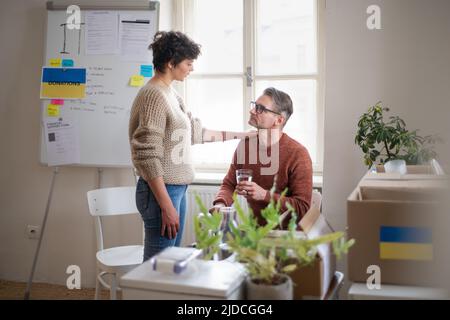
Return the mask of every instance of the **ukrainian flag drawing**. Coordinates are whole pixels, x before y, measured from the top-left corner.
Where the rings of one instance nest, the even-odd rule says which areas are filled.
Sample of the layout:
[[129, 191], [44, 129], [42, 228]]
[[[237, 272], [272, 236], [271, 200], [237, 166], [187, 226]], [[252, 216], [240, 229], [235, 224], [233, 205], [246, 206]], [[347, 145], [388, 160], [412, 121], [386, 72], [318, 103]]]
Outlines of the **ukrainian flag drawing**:
[[86, 68], [43, 68], [41, 86], [41, 99], [51, 98], [72, 99], [79, 99], [85, 97], [86, 81]]
[[433, 259], [432, 233], [430, 228], [406, 227], [381, 226], [380, 231], [380, 259], [399, 260], [409, 260], [428, 261]]

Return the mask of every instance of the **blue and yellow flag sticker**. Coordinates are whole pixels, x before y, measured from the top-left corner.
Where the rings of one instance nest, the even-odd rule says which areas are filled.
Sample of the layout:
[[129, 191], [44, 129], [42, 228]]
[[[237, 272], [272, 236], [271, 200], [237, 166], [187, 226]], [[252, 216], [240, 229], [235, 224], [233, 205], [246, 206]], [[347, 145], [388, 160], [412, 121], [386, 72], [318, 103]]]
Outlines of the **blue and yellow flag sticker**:
[[432, 260], [433, 258], [432, 233], [430, 228], [412, 227], [404, 227], [382, 226], [380, 228], [380, 259], [395, 260], [405, 260], [428, 261]]
[[41, 98], [45, 99], [46, 98], [51, 99], [55, 98], [66, 99], [79, 99], [85, 97], [86, 83], [86, 68], [43, 68], [41, 86]]

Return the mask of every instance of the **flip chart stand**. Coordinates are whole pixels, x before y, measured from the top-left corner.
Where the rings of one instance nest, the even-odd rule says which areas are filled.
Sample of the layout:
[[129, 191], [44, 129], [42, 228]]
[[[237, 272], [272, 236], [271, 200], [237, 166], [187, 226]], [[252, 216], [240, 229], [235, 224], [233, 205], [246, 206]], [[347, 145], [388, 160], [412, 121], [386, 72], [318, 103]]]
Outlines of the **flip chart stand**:
[[25, 292], [24, 299], [25, 300], [29, 300], [32, 282], [38, 258], [43, 237], [46, 225], [47, 219], [52, 198], [56, 176], [58, 173], [59, 169], [58, 167], [54, 167], [53, 175], [52, 177], [49, 195], [47, 201], [44, 217], [42, 224], [42, 227], [38, 242], [38, 243], [34, 257], [33, 263], [31, 271]]
[[[50, 190], [46, 206], [41, 232], [39, 238], [38, 243], [35, 254], [31, 271], [27, 285], [24, 296], [24, 300], [29, 300], [32, 283], [36, 267], [41, 246], [42, 241], [44, 234], [51, 202], [53, 193], [56, 176], [59, 171], [59, 167], [54, 167], [54, 169], [51, 183]], [[103, 168], [97, 168], [98, 174], [98, 188], [100, 188], [102, 182], [102, 178]]]

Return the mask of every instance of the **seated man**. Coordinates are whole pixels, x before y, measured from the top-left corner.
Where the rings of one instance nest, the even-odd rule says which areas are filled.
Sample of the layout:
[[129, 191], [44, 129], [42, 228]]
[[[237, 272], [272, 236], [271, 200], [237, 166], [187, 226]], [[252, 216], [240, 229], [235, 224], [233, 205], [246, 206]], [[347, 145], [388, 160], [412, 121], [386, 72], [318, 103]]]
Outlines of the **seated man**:
[[[218, 210], [223, 206], [232, 206], [232, 196], [235, 191], [246, 198], [261, 226], [266, 222], [259, 212], [270, 203], [270, 190], [275, 183], [274, 198], [277, 202], [283, 189], [288, 188], [288, 192], [282, 200], [281, 212], [287, 211], [286, 202], [290, 203], [297, 213], [297, 222], [303, 217], [310, 207], [312, 192], [312, 163], [308, 152], [306, 148], [283, 132], [283, 128], [293, 112], [292, 100], [287, 94], [274, 88], [267, 88], [259, 98], [253, 104], [250, 114], [249, 124], [258, 129], [258, 136], [241, 140], [234, 154], [229, 170], [213, 203], [214, 207], [210, 210]], [[236, 169], [252, 169], [252, 180], [237, 182]], [[286, 229], [291, 216], [287, 216], [282, 222], [281, 229]]]

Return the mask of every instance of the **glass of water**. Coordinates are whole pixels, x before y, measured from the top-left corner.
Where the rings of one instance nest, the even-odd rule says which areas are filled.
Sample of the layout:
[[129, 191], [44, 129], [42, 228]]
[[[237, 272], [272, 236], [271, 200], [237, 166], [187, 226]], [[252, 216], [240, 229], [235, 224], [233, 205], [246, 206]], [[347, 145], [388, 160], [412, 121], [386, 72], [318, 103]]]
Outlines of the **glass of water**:
[[244, 181], [248, 181], [251, 182], [252, 180], [252, 170], [250, 169], [237, 169], [236, 172], [236, 177], [237, 183]]
[[234, 207], [220, 207], [219, 212], [222, 216], [222, 221], [220, 229], [222, 230], [223, 234], [223, 240], [221, 241], [225, 242], [226, 240], [226, 234], [231, 231], [230, 230], [229, 224], [232, 223], [236, 226], [236, 211]]

